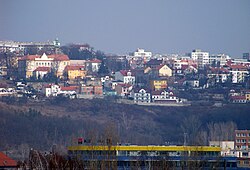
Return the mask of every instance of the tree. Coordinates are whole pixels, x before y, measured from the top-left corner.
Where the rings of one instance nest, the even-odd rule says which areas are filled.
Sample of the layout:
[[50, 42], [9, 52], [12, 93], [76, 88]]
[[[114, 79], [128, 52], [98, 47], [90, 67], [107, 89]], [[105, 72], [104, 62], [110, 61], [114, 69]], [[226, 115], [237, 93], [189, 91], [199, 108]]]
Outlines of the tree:
[[98, 75], [102, 76], [109, 75], [109, 70], [105, 63], [104, 62], [103, 60], [98, 71]]

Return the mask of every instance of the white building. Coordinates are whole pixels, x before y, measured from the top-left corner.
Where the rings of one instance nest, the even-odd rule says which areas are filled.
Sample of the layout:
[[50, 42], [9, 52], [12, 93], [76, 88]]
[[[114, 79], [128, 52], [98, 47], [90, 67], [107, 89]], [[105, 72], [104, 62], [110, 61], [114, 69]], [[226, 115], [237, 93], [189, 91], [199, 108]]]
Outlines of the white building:
[[175, 96], [172, 91], [168, 91], [170, 92], [163, 90], [165, 91], [156, 91], [152, 92], [152, 102], [159, 103], [181, 103], [182, 101], [182, 100]]
[[138, 48], [133, 54], [134, 57], [139, 57], [149, 59], [152, 57], [152, 52], [147, 52], [143, 49]]
[[235, 142], [233, 141], [209, 141], [209, 146], [217, 147], [221, 147], [221, 156], [236, 156], [236, 152], [234, 150]]
[[191, 58], [196, 61], [197, 61], [198, 67], [198, 68], [202, 68], [200, 69], [204, 68], [204, 66], [209, 64], [209, 54], [208, 52], [204, 52], [199, 49], [195, 49], [197, 50], [193, 50], [191, 54]]
[[132, 73], [131, 71], [127, 70], [121, 70], [117, 72], [115, 72], [115, 80], [117, 81], [119, 80], [124, 82], [122, 83], [134, 85], [135, 83], [135, 77]]
[[222, 67], [222, 66], [226, 65], [228, 59], [229, 60], [232, 58], [228, 55], [224, 54], [217, 54], [215, 55], [210, 55], [209, 58], [209, 65], [213, 65], [218, 67]]
[[126, 57], [130, 64], [132, 61], [140, 61], [145, 62], [149, 61], [152, 57], [152, 52], [148, 52], [143, 49], [139, 48], [131, 55], [127, 56]]
[[134, 96], [134, 103], [150, 103], [151, 101], [151, 94], [144, 89], [143, 88], [139, 90], [137, 90], [135, 91]]
[[45, 95], [47, 97], [54, 96], [58, 96], [56, 95], [60, 94], [61, 89], [59, 85], [54, 84], [50, 84], [45, 86], [44, 86], [42, 90], [42, 91]]

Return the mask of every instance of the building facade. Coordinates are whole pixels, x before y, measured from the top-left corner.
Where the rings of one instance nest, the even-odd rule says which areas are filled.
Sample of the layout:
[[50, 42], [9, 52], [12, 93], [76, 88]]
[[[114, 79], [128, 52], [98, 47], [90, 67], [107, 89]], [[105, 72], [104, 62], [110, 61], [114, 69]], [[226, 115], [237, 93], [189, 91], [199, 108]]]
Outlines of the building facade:
[[57, 54], [52, 55], [48, 55], [48, 57], [45, 53], [41, 56], [37, 55], [31, 55], [25, 56], [19, 59], [18, 62], [18, 72], [20, 77], [23, 78], [31, 78], [33, 75], [35, 70], [39, 68], [40, 67], [46, 67], [51, 68], [51, 71], [58, 77], [63, 77], [64, 70], [67, 65], [70, 65], [70, 61], [67, 55]]

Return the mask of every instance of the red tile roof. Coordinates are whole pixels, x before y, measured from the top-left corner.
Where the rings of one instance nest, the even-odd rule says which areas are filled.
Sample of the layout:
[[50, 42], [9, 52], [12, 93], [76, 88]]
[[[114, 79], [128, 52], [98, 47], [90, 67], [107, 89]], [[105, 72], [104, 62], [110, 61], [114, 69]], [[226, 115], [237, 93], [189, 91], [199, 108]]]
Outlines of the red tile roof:
[[36, 58], [40, 58], [40, 56], [38, 55], [27, 55], [29, 56], [25, 56], [18, 59], [21, 60], [34, 60]]
[[233, 100], [246, 100], [246, 96], [231, 96], [230, 99]]
[[69, 60], [69, 57], [67, 55], [61, 54], [54, 54], [52, 55], [48, 55], [48, 58], [54, 58], [54, 60], [59, 61], [65, 61]]
[[84, 66], [70, 65], [68, 65], [68, 67], [67, 65], [65, 69], [68, 70], [83, 70], [84, 68]]
[[211, 67], [208, 69], [210, 69], [212, 73], [227, 73], [230, 71], [224, 68]]
[[61, 87], [61, 91], [75, 91], [79, 88], [76, 86], [69, 86], [65, 87]]
[[116, 85], [119, 86], [127, 88], [131, 87], [132, 85], [124, 83], [120, 83]]
[[[47, 55], [48, 58], [52, 58], [56, 61], [68, 61], [69, 59], [70, 58], [66, 55], [62, 54], [55, 54], [51, 55]], [[41, 55], [29, 55], [19, 58], [19, 60], [35, 60], [37, 58], [41, 58]]]
[[17, 166], [17, 162], [14, 160], [10, 158], [6, 155], [4, 153], [0, 152], [0, 168], [3, 167], [16, 167]]
[[102, 61], [101, 60], [94, 58], [96, 59], [93, 59], [86, 62], [97, 63], [101, 63]]
[[247, 69], [247, 67], [243, 65], [239, 64], [235, 65], [230, 65], [229, 67], [232, 69]]
[[51, 68], [49, 67], [39, 67], [34, 70], [35, 71], [40, 71], [49, 72]]

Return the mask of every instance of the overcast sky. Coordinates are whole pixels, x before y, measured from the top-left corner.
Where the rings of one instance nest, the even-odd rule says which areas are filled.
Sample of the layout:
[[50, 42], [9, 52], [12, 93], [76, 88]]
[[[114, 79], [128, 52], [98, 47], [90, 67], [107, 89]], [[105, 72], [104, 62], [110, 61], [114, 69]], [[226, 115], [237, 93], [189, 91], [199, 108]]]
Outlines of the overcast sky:
[[138, 47], [157, 53], [184, 53], [189, 52], [193, 49], [198, 48], [211, 53], [226, 53], [234, 57], [241, 57], [243, 52], [250, 52], [250, 0], [0, 0], [0, 40], [31, 41], [43, 41], [52, 40], [58, 37], [62, 44], [71, 43], [88, 43], [96, 49], [104, 51], [106, 53], [117, 53], [122, 54], [134, 51]]

